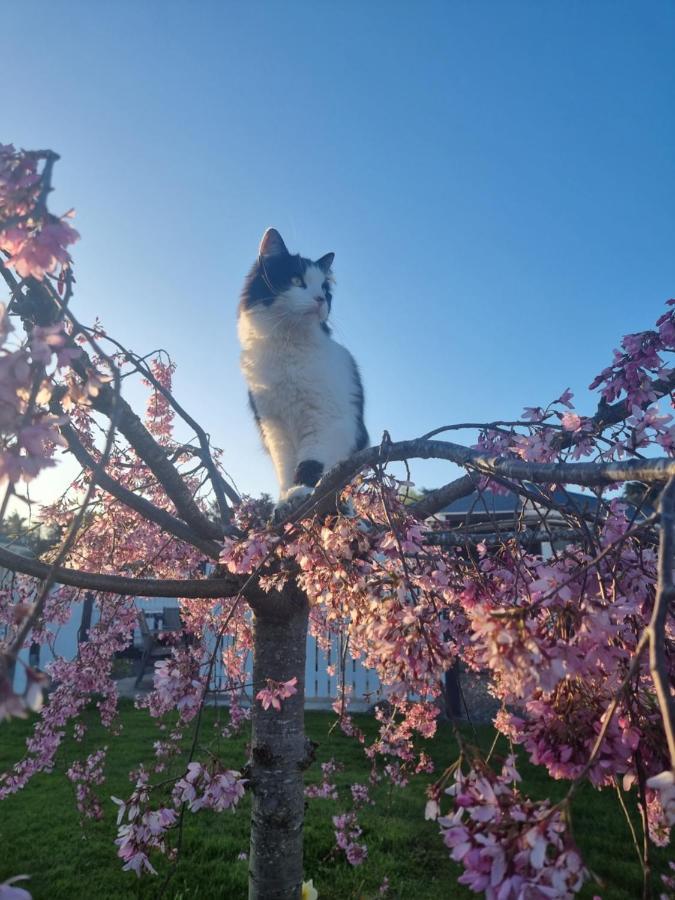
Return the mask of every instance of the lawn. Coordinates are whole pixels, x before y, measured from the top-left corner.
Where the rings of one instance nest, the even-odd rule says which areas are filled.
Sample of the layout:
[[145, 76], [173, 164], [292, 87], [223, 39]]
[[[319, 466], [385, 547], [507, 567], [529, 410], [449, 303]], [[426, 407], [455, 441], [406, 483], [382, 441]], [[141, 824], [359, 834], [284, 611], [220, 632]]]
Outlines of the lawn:
[[[118, 739], [104, 733], [91, 712], [85, 753], [70, 740], [60, 752], [58, 771], [37, 777], [23, 792], [0, 805], [0, 882], [14, 874], [31, 874], [30, 888], [35, 900], [149, 898], [158, 896], [167, 864], [158, 863], [160, 878], [148, 876], [139, 881], [133, 873], [122, 872], [114, 844], [116, 808], [108, 796], [128, 797], [130, 786], [127, 773], [139, 760], [152, 758], [152, 742], [158, 738], [156, 723], [126, 703], [122, 712], [123, 731]], [[455, 884], [460, 869], [449, 860], [434, 823], [423, 820], [425, 777], [418, 778], [406, 790], [379, 788], [381, 802], [360, 815], [369, 854], [366, 864], [353, 869], [341, 855], [335, 856], [331, 816], [338, 810], [335, 803], [325, 800], [310, 800], [305, 829], [305, 877], [312, 878], [322, 900], [375, 897], [386, 874], [391, 885], [390, 898], [418, 900], [476, 896]], [[187, 813], [182, 858], [164, 896], [175, 898], [246, 898], [247, 863], [236, 858], [248, 849], [248, 798], [235, 814]], [[641, 896], [641, 873], [628, 831], [614, 794], [581, 790], [574, 805], [575, 835], [591, 870], [614, 885], [611, 889], [591, 883], [582, 896], [600, 895], [605, 900], [634, 900]], [[62, 773], [64, 764], [105, 743], [109, 744], [108, 779], [102, 790], [106, 815], [102, 821], [80, 825], [73, 801], [73, 788]], [[338, 785], [367, 781], [368, 767], [357, 744], [333, 729], [334, 715], [315, 712], [307, 714], [307, 733], [319, 744], [318, 761], [335, 757], [345, 764], [345, 770], [334, 778]], [[30, 723], [17, 721], [1, 725], [0, 766], [2, 770], [20, 754]], [[524, 790], [533, 797], [559, 799], [566, 785], [552, 781], [542, 771], [523, 764]], [[444, 724], [428, 749], [440, 769], [454, 760], [457, 750], [450, 727]], [[221, 742], [222, 757], [233, 767], [240, 768], [245, 755], [245, 736]], [[204, 739], [214, 734], [218, 711], [207, 709], [203, 729]], [[356, 716], [357, 722], [369, 735], [376, 730], [372, 717]], [[653, 854], [660, 872], [666, 864], [667, 851]], [[321, 780], [317, 765], [307, 771], [308, 782]], [[486, 745], [491, 733], [485, 728], [477, 734]]]

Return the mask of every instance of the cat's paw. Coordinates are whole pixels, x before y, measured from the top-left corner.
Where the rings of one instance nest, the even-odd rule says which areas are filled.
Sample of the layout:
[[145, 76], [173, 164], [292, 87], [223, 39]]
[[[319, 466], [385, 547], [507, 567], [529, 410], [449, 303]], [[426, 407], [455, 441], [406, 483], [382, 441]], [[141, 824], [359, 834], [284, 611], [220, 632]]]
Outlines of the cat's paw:
[[356, 518], [357, 516], [356, 510], [352, 498], [348, 497], [345, 499], [340, 501], [338, 505], [338, 511], [340, 515], [346, 518]]
[[274, 522], [279, 522], [285, 519], [309, 497], [313, 494], [314, 489], [305, 485], [296, 485], [287, 490], [275, 507], [273, 516]]

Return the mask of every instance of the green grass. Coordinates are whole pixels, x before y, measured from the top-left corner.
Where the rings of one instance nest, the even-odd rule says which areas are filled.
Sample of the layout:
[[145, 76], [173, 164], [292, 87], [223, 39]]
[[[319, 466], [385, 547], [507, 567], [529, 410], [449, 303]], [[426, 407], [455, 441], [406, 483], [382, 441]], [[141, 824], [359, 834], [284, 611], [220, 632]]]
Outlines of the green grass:
[[[155, 722], [126, 703], [122, 712], [123, 733], [115, 739], [101, 729], [93, 712], [87, 715], [90, 726], [84, 749], [69, 740], [59, 752], [57, 772], [35, 778], [24, 791], [0, 803], [0, 882], [15, 874], [31, 874], [30, 888], [35, 900], [103, 900], [156, 897], [168, 865], [155, 859], [161, 878], [145, 877], [139, 881], [133, 873], [122, 872], [114, 844], [116, 807], [108, 799], [111, 794], [124, 798], [130, 793], [128, 773], [141, 759], [152, 759], [152, 744], [159, 736]], [[305, 825], [305, 873], [318, 889], [321, 900], [373, 899], [386, 874], [392, 888], [389, 897], [405, 900], [435, 900], [475, 896], [455, 883], [461, 870], [450, 861], [434, 823], [424, 821], [424, 786], [428, 777], [421, 776], [406, 790], [378, 788], [377, 806], [368, 808], [359, 816], [370, 855], [365, 865], [352, 869], [342, 854], [335, 856], [331, 816], [338, 810], [335, 803], [325, 800], [310, 801]], [[187, 813], [181, 860], [165, 895], [176, 899], [246, 898], [247, 862], [237, 860], [238, 853], [248, 850], [248, 801], [247, 797], [235, 814]], [[589, 885], [582, 896], [601, 894], [604, 900], [633, 900], [641, 896], [641, 873], [626, 824], [614, 795], [583, 788], [574, 804], [575, 836], [590, 867], [608, 886]], [[109, 744], [108, 779], [101, 792], [105, 813], [104, 821], [80, 825], [74, 804], [72, 787], [63, 774], [65, 764], [105, 744]], [[335, 716], [322, 713], [307, 713], [307, 733], [318, 743], [317, 762], [334, 757], [345, 764], [345, 771], [335, 777], [338, 787], [367, 780], [368, 768], [359, 745], [331, 728]], [[1, 725], [0, 771], [19, 757], [31, 726], [25, 721]], [[560, 799], [567, 785], [550, 780], [544, 772], [522, 763], [523, 791], [536, 798]], [[444, 724], [428, 749], [440, 770], [456, 758], [457, 750], [450, 728]], [[221, 755], [231, 767], [240, 768], [245, 757], [245, 736], [221, 742]], [[207, 709], [203, 720], [204, 741], [213, 733], [218, 711]], [[371, 736], [376, 726], [370, 717], [358, 716], [358, 725]], [[657, 869], [663, 872], [668, 852], [654, 853]], [[308, 782], [320, 780], [317, 764], [306, 773]], [[482, 744], [490, 740], [489, 728], [478, 732]]]

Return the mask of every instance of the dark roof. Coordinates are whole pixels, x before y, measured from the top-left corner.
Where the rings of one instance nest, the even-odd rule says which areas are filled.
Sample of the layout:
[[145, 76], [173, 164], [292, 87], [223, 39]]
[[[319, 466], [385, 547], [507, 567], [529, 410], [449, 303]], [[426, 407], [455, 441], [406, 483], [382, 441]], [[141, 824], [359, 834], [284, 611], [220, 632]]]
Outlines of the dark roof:
[[[487, 516], [508, 516], [520, 509], [525, 500], [515, 493], [502, 494], [486, 490], [481, 493], [477, 491], [452, 503], [440, 510], [439, 514], [455, 517], [464, 517], [469, 516], [479, 518]], [[553, 498], [556, 504], [561, 507], [567, 507], [570, 511], [588, 513], [594, 512], [598, 505], [598, 499], [593, 495], [560, 490], [556, 490], [553, 494]], [[524, 484], [531, 494], [545, 496], [543, 491], [536, 485], [531, 483]]]
[[469, 495], [457, 500], [440, 510], [439, 514], [458, 516], [470, 515], [474, 516], [491, 515], [495, 514], [500, 515], [511, 514], [519, 508], [520, 502], [519, 496], [513, 493], [503, 495], [486, 490], [480, 494], [476, 491]]

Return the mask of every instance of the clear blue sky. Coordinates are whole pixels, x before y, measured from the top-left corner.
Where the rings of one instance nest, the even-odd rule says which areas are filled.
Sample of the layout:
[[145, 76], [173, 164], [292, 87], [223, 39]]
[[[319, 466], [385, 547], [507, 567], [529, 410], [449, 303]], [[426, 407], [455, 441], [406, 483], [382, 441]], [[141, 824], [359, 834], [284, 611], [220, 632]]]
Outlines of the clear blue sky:
[[[79, 286], [75, 309], [85, 322], [99, 314], [108, 330], [140, 352], [166, 347], [178, 363], [176, 393], [226, 450], [226, 465], [246, 491], [275, 490], [273, 474], [250, 419], [239, 369], [234, 317], [240, 287], [266, 225], [277, 226], [291, 248], [311, 257], [336, 252], [335, 330], [362, 366], [367, 398], [367, 424], [375, 441], [386, 426], [395, 439], [408, 438], [447, 422], [517, 416], [525, 405], [543, 405], [571, 385], [583, 412], [595, 409], [586, 388], [624, 332], [649, 327], [675, 290], [675, 5], [671, 2], [383, 2], [76, 2], [4, 3], [0, 141], [60, 152], [53, 206], [57, 212], [75, 206], [82, 239], [74, 249]], [[446, 464], [428, 463], [414, 469], [420, 484], [435, 485], [452, 476]]]

